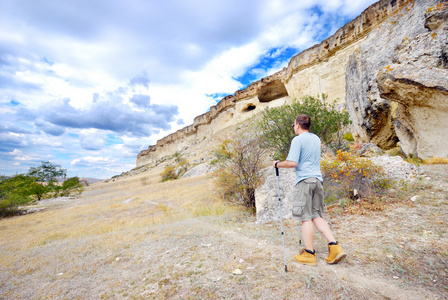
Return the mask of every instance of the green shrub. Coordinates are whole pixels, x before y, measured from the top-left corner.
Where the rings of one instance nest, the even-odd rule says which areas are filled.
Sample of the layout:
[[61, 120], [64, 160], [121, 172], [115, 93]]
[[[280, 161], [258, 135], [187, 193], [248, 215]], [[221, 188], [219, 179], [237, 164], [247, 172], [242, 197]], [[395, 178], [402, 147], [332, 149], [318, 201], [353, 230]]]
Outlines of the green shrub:
[[330, 103], [326, 103], [326, 95], [322, 95], [322, 100], [318, 98], [309, 96], [303, 97], [300, 101], [294, 100], [291, 104], [287, 104], [274, 108], [269, 108], [263, 111], [261, 119], [258, 123], [258, 127], [268, 148], [274, 151], [273, 158], [275, 159], [284, 160], [288, 153], [291, 142], [295, 135], [292, 125], [296, 117], [300, 114], [306, 114], [310, 116], [311, 120], [310, 132], [314, 133], [319, 136], [323, 144], [331, 144], [337, 141], [340, 143], [340, 138], [337, 134], [343, 126], [349, 124], [349, 116], [347, 112], [340, 112], [336, 110], [336, 102]]
[[18, 206], [26, 204], [31, 201], [29, 198], [16, 194], [8, 194], [1, 198], [0, 199], [0, 218], [13, 216], [19, 214], [20, 210], [19, 212]]
[[40, 193], [40, 190], [45, 190], [47, 188], [35, 182], [33, 178], [29, 176], [21, 174], [19, 174], [5, 180], [0, 181], [0, 217], [13, 216], [19, 212], [18, 207], [34, 201], [33, 197], [31, 197], [37, 193]]
[[62, 189], [65, 190], [81, 187], [79, 186], [82, 186], [80, 182], [78, 177], [72, 177], [67, 179], [63, 182]]
[[62, 196], [67, 196], [74, 192], [79, 194], [82, 192], [83, 188], [83, 186], [79, 180], [79, 178], [77, 177], [72, 177], [65, 180], [60, 188]]

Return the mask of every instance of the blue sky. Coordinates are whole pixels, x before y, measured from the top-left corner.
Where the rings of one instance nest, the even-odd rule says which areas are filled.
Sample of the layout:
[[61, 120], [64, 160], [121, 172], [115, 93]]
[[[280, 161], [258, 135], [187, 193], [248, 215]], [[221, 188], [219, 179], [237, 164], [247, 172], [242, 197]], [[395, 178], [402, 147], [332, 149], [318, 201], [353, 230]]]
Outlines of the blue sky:
[[354, 18], [375, 1], [369, 0], [352, 1], [342, 0], [251, 0], [245, 1], [225, 0], [169, 0], [165, 1], [147, 0], [120, 1], [116, 0], [70, 0], [64, 1], [36, 0], [0, 0], [0, 176], [27, 172], [30, 167], [39, 165], [43, 161], [51, 161], [67, 169], [69, 176], [108, 178], [134, 168], [137, 154], [164, 136], [192, 123], [195, 116], [202, 114], [223, 97], [247, 86], [252, 82], [276, 72], [286, 66], [291, 57], [328, 37], [348, 21]]

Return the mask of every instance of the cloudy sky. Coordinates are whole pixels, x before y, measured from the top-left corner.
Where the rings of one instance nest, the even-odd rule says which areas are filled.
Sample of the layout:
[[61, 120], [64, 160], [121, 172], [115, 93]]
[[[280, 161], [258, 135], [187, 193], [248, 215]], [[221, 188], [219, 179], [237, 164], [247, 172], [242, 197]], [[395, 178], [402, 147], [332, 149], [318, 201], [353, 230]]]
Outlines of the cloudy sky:
[[320, 42], [376, 1], [370, 0], [165, 0], [132, 0], [128, 1], [108, 0], [0, 0], [0, 176], [27, 172], [29, 167], [39, 165], [43, 161], [50, 161], [68, 169], [68, 176], [108, 178], [134, 168], [137, 154], [164, 136], [192, 123], [195, 116], [203, 113], [223, 97], [245, 87], [252, 82], [275, 72], [286, 66], [292, 56]]

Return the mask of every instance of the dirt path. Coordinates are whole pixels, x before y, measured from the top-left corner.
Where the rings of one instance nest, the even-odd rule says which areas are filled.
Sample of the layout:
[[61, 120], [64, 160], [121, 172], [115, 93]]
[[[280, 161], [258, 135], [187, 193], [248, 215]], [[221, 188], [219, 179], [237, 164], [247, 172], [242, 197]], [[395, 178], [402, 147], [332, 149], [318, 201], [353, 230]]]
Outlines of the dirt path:
[[[145, 185], [141, 176], [111, 183], [101, 183], [86, 190], [80, 199], [63, 203], [38, 213], [0, 221], [0, 299], [278, 299], [437, 299], [448, 298], [448, 235], [446, 221], [448, 217], [448, 169], [444, 166], [425, 166], [427, 177], [414, 183], [404, 191], [397, 191], [396, 197], [389, 199], [385, 210], [354, 215], [346, 213], [329, 217], [329, 221], [335, 234], [349, 255], [341, 264], [326, 265], [327, 246], [321, 235], [316, 235], [315, 243], [318, 260], [317, 268], [296, 264], [293, 257], [301, 248], [298, 243], [297, 224], [290, 220], [284, 220], [285, 239], [288, 273], [284, 272], [283, 252], [280, 225], [276, 223], [258, 225], [253, 217], [211, 201], [210, 183], [206, 177]], [[237, 269], [242, 270], [240, 276], [232, 273]]]

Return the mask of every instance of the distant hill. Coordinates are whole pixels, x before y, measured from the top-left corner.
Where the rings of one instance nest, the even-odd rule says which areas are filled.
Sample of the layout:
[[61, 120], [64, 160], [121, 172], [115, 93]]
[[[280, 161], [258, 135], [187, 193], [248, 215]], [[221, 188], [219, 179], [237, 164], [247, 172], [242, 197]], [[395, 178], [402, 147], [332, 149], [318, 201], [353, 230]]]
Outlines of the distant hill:
[[90, 184], [92, 183], [101, 182], [105, 180], [103, 179], [92, 178], [84, 177], [80, 177], [80, 179], [79, 177], [80, 181], [84, 180], [88, 181], [86, 182]]
[[[82, 181], [84, 180], [87, 181], [88, 184], [104, 181], [104, 179], [91, 178], [87, 177], [79, 177], [79, 180]], [[63, 182], [64, 180], [64, 178], [56, 178], [57, 182]], [[68, 178], [67, 176], [66, 180]]]

